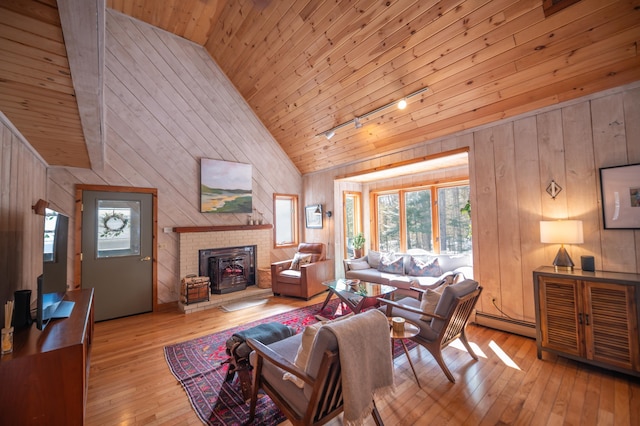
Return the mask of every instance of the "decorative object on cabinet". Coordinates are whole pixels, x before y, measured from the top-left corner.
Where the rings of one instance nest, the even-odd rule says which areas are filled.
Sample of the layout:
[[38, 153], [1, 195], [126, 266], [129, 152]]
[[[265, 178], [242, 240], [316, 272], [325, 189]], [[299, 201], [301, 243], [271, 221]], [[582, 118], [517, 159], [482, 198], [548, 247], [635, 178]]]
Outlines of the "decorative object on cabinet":
[[246, 164], [202, 158], [201, 165], [200, 197], [201, 201], [200, 212], [205, 213], [252, 213], [252, 164]]
[[550, 267], [540, 267], [533, 272], [536, 321], [536, 341], [538, 358], [542, 358], [542, 351], [548, 352], [601, 367], [640, 377], [640, 339], [638, 328], [640, 322], [638, 307], [640, 293], [637, 289], [640, 284], [640, 274], [597, 271], [593, 272], [574, 271], [556, 271]]
[[305, 208], [305, 220], [306, 228], [315, 229], [320, 229], [323, 227], [323, 223], [322, 206], [319, 204], [315, 205], [307, 206]]
[[573, 270], [574, 264], [566, 250], [564, 244], [583, 244], [583, 230], [582, 221], [578, 220], [558, 220], [556, 221], [540, 221], [540, 241], [543, 243], [562, 244], [554, 260], [553, 265], [557, 269]]
[[640, 163], [628, 165], [604, 168], [600, 168], [601, 192], [602, 196], [603, 222], [605, 229], [640, 229]]

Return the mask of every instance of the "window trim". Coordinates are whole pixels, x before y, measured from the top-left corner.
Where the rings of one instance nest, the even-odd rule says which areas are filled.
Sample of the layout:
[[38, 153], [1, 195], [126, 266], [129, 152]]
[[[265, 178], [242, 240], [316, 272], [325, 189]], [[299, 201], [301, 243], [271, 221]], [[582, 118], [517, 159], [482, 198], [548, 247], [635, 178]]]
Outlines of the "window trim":
[[356, 199], [354, 206], [354, 217], [355, 221], [354, 226], [354, 235], [360, 232], [364, 232], [363, 225], [363, 199], [362, 192], [356, 191], [343, 191], [343, 241], [343, 255], [344, 259], [349, 259], [348, 247], [347, 224], [347, 219], [346, 202], [348, 197], [352, 197]]
[[[423, 190], [431, 190], [431, 203], [433, 246], [433, 252], [440, 253], [439, 205], [438, 200], [438, 190], [442, 188], [461, 186], [469, 186], [471, 181], [467, 178], [465, 179], [453, 179], [449, 181], [438, 180], [430, 181], [426, 181], [418, 184], [404, 185], [380, 189], [370, 192], [371, 228], [371, 247], [379, 248], [378, 221], [378, 204], [377, 199], [379, 195], [398, 194], [399, 200], [399, 209], [401, 212], [405, 211], [405, 206], [404, 193], [409, 192]], [[406, 215], [400, 215], [400, 231], [399, 233], [401, 245], [400, 249], [402, 253], [407, 251], [407, 233]]]
[[[273, 214], [274, 218], [273, 223], [273, 245], [274, 249], [293, 247], [297, 247], [299, 244], [299, 229], [298, 194], [293, 194], [273, 193]], [[286, 199], [291, 200], [292, 204], [291, 218], [292, 222], [293, 241], [281, 244], [278, 243], [276, 235], [277, 235], [277, 216], [276, 201], [279, 199]]]

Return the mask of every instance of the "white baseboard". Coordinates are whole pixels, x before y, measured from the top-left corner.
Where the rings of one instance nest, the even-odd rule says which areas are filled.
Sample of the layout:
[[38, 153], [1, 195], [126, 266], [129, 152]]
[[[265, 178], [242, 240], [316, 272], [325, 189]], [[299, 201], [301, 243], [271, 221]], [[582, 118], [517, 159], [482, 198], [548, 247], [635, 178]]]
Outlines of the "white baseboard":
[[535, 338], [536, 334], [535, 323], [498, 316], [481, 312], [476, 312], [475, 319], [476, 324], [524, 336], [526, 337]]

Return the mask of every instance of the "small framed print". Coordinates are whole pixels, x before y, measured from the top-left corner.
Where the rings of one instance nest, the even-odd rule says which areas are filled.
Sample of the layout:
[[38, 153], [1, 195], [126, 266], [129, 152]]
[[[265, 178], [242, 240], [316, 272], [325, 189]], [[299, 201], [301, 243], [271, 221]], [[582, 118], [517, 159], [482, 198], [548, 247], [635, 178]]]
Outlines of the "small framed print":
[[603, 218], [604, 229], [640, 229], [640, 164], [636, 164], [604, 168], [600, 168], [600, 172]]
[[318, 204], [319, 205], [305, 206], [305, 218], [306, 228], [315, 228], [319, 229], [323, 228], [323, 220], [322, 207]]

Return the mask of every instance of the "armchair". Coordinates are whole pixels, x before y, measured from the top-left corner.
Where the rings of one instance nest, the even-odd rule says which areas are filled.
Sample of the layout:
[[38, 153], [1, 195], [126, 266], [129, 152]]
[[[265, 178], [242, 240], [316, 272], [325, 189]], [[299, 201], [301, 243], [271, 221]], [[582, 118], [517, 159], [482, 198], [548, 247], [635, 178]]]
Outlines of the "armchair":
[[328, 289], [322, 285], [323, 281], [333, 280], [335, 266], [333, 260], [326, 260], [326, 246], [322, 243], [301, 243], [298, 247], [298, 253], [311, 255], [310, 263], [301, 265], [298, 270], [291, 269], [293, 259], [276, 262], [271, 264], [272, 291], [275, 296], [282, 295], [304, 298], [306, 300]]
[[[421, 300], [408, 297], [404, 298], [397, 302], [379, 298], [382, 305], [379, 309], [386, 313], [387, 317], [401, 317], [409, 320], [419, 325], [420, 333], [411, 339], [426, 348], [433, 356], [449, 380], [454, 384], [456, 380], [446, 365], [442, 356], [442, 350], [453, 341], [459, 338], [473, 359], [478, 359], [468, 342], [466, 335], [466, 326], [482, 291], [482, 287], [475, 281], [468, 279], [446, 287], [435, 307], [435, 313], [428, 313], [421, 309]], [[412, 288], [412, 289], [424, 294], [427, 290]]]
[[[255, 350], [251, 356], [251, 362], [254, 367], [254, 384], [250, 407], [250, 424], [254, 419], [259, 390], [263, 390], [280, 409], [293, 425], [322, 425], [343, 412], [345, 423], [354, 422], [358, 425], [367, 415], [372, 415], [376, 425], [381, 426], [383, 422], [376, 407], [374, 397], [387, 395], [393, 389], [393, 375], [388, 323], [384, 315], [374, 310], [322, 325], [318, 328], [312, 343], [308, 350], [308, 360], [304, 368], [296, 366], [295, 360], [302, 344], [302, 333], [268, 345], [249, 338], [246, 343]], [[299, 386], [283, 378], [285, 372], [295, 376], [302, 382]], [[359, 350], [367, 343], [371, 344], [365, 354]]]

